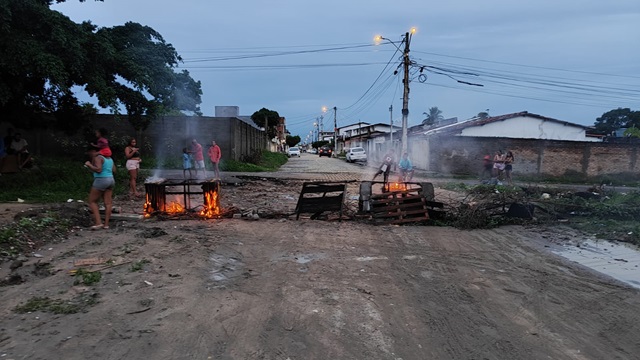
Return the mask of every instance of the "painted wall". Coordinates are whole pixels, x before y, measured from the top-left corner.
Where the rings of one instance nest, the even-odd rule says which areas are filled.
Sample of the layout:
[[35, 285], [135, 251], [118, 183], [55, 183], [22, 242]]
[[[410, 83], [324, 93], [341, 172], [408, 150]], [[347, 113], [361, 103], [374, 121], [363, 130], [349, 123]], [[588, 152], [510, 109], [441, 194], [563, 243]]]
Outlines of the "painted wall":
[[578, 141], [600, 142], [601, 140], [597, 138], [586, 137], [586, 132], [584, 128], [531, 117], [521, 116], [490, 123], [483, 125], [470, 127], [462, 130], [460, 136], [483, 137], [498, 137], [517, 138], [534, 139], [555, 140]]

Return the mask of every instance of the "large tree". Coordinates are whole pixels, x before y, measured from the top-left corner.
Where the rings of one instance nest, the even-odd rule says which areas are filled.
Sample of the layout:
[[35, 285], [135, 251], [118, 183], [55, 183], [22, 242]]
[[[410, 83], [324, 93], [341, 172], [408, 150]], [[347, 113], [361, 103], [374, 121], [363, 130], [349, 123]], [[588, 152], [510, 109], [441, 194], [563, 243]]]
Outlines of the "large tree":
[[619, 108], [617, 109], [611, 110], [605, 113], [601, 116], [597, 118], [594, 125], [597, 132], [603, 134], [610, 134], [611, 132], [621, 128], [627, 128], [636, 127], [640, 128], [640, 111], [633, 111], [628, 108]]
[[442, 112], [438, 107], [431, 107], [428, 112], [423, 112], [423, 114], [427, 117], [423, 120], [422, 125], [426, 125], [430, 126], [435, 124], [444, 119]]
[[198, 113], [201, 93], [200, 83], [193, 80], [186, 71], [176, 73], [174, 69], [181, 59], [171, 44], [166, 43], [160, 34], [149, 27], [129, 22], [124, 25], [107, 28], [99, 28], [89, 22], [75, 23], [59, 12], [51, 9], [52, 0], [2, 0], [0, 4], [0, 112], [3, 116], [1, 121], [9, 121], [22, 127], [53, 126], [67, 130], [78, 128], [92, 108], [79, 102], [75, 94], [81, 89], [96, 97], [100, 107], [108, 108], [117, 113], [124, 108], [136, 130], [144, 129], [153, 117], [171, 110], [183, 110]]
[[274, 138], [277, 134], [276, 126], [278, 125], [280, 117], [279, 113], [276, 111], [270, 110], [266, 108], [262, 108], [251, 115], [251, 118], [257, 126], [265, 128], [265, 121], [268, 126], [268, 135], [270, 139]]
[[291, 147], [295, 146], [300, 143], [301, 139], [300, 136], [296, 135], [297, 136], [288, 136], [290, 135], [286, 136], [286, 140], [285, 141], [288, 146]]

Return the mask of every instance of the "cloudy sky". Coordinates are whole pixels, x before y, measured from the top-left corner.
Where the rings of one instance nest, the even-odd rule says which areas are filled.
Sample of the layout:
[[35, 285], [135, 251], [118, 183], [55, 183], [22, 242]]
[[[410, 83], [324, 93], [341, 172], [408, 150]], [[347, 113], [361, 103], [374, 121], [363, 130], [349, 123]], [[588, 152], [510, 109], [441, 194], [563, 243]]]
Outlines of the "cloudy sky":
[[[402, 35], [413, 27], [418, 28], [411, 40], [411, 57], [415, 64], [411, 72], [409, 125], [419, 124], [430, 107], [438, 107], [445, 116], [465, 120], [486, 109], [492, 115], [524, 111], [591, 126], [597, 117], [609, 110], [620, 107], [640, 108], [640, 0], [539, 0], [535, 1], [493, 0], [408, 1], [350, 0], [256, 0], [234, 1], [195, 0], [107, 0], [101, 2], [69, 0], [53, 7], [76, 21], [89, 20], [99, 26], [113, 26], [132, 21], [153, 27], [178, 50], [193, 78], [202, 82], [203, 95], [202, 110], [205, 115], [213, 116], [215, 105], [238, 105], [243, 116], [265, 107], [277, 111], [286, 118], [290, 132], [305, 138], [325, 105], [329, 110], [324, 116], [324, 130], [333, 129], [333, 107], [337, 108], [337, 126], [360, 122], [390, 122], [390, 104], [395, 125], [400, 123], [402, 103], [401, 73], [393, 74], [400, 62], [396, 47], [389, 42], [374, 46], [374, 35], [381, 35], [400, 45]], [[468, 85], [457, 81], [480, 84], [484, 87]]]

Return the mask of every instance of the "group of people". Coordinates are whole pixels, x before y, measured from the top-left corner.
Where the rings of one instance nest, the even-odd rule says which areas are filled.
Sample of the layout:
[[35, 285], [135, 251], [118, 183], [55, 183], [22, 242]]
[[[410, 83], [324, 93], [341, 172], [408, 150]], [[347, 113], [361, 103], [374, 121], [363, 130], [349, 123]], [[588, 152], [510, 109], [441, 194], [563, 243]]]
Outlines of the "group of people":
[[6, 137], [0, 138], [0, 171], [4, 168], [8, 155], [15, 155], [17, 169], [21, 170], [30, 166], [32, 161], [32, 158], [28, 150], [28, 143], [22, 136], [21, 132], [14, 132], [13, 128], [8, 128]]
[[[112, 211], [113, 190], [115, 186], [114, 174], [116, 169], [109, 143], [106, 129], [99, 129], [95, 131], [96, 140], [89, 150], [90, 160], [84, 164], [93, 174], [93, 180], [88, 203], [94, 219], [94, 223], [91, 230], [108, 229]], [[135, 138], [131, 138], [124, 151], [126, 161], [125, 166], [130, 175], [129, 182], [129, 196], [137, 198], [141, 197], [137, 190], [137, 177], [141, 161], [140, 149]], [[192, 159], [195, 164], [196, 175], [201, 168], [204, 176], [205, 169], [203, 148], [194, 138], [190, 149], [183, 148], [183, 173], [185, 177], [188, 170], [191, 179]], [[213, 165], [216, 178], [220, 178], [218, 164], [221, 158], [221, 149], [213, 140], [207, 153]], [[102, 198], [105, 208], [105, 217], [103, 223], [100, 215], [98, 202]]]
[[501, 150], [497, 150], [493, 157], [486, 155], [483, 159], [483, 172], [481, 178], [486, 179], [490, 177], [490, 182], [502, 185], [502, 181], [506, 181], [508, 185], [512, 185], [512, 172], [513, 168], [512, 166], [515, 159], [512, 151], [507, 151], [505, 155]]
[[[193, 178], [192, 169], [193, 167], [195, 170], [196, 179], [198, 176], [198, 171], [202, 169], [203, 177], [206, 170], [202, 145], [198, 143], [196, 139], [193, 139], [190, 148], [183, 148], [183, 177], [187, 179], [186, 173], [189, 172], [189, 179]], [[207, 153], [208, 156], [212, 164], [215, 175], [215, 179], [220, 179], [219, 164], [222, 155], [220, 147], [217, 145], [216, 141], [212, 141]]]
[[383, 157], [383, 161], [378, 170], [373, 176], [372, 181], [376, 179], [379, 175], [383, 174], [383, 180], [386, 184], [388, 182], [388, 178], [392, 167], [394, 167], [394, 171], [399, 170], [399, 174], [398, 182], [409, 182], [413, 179], [414, 171], [413, 165], [409, 157], [407, 152], [404, 152], [400, 161], [398, 163], [396, 168], [395, 163], [395, 151], [392, 147]]

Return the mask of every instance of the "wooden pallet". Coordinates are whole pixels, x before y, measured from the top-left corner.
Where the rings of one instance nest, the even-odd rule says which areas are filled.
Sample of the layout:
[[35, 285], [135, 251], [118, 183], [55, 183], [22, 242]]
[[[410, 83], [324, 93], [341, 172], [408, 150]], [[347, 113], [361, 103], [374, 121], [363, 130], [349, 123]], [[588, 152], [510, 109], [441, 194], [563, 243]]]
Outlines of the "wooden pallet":
[[342, 219], [343, 208], [346, 191], [346, 182], [305, 182], [301, 191], [299, 199], [296, 208], [296, 219], [299, 219], [301, 213], [312, 213], [311, 219], [316, 219], [324, 212], [339, 212], [340, 220]]
[[415, 189], [392, 191], [379, 194], [371, 195], [371, 212], [373, 220], [377, 223], [382, 224], [399, 224], [425, 221], [429, 219], [429, 202], [424, 195]]

